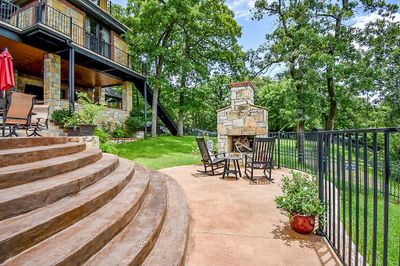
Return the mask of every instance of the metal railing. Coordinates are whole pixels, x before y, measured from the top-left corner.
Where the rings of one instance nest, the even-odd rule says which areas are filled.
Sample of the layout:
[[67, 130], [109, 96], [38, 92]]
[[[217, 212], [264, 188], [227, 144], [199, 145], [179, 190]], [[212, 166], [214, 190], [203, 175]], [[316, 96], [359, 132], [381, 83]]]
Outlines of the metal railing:
[[83, 47], [126, 67], [131, 68], [131, 55], [127, 52], [120, 49], [112, 44], [105, 41], [101, 38], [88, 32], [82, 27], [76, 24], [72, 17], [43, 2], [39, 2], [32, 5], [28, 5], [22, 8], [10, 3], [5, 0], [0, 0], [0, 20], [6, 23], [24, 30], [41, 23], [56, 31], [69, 37], [76, 44]]
[[277, 139], [277, 148], [275, 152], [276, 164], [280, 167], [285, 167], [299, 170], [313, 174], [319, 177], [320, 198], [325, 203], [326, 215], [321, 219], [325, 222], [320, 223], [319, 232], [325, 236], [344, 264], [349, 265], [400, 265], [400, 174], [399, 170], [400, 162], [400, 128], [385, 128], [383, 129], [369, 129], [334, 131], [320, 131], [301, 133], [289, 132], [278, 132], [269, 134]]

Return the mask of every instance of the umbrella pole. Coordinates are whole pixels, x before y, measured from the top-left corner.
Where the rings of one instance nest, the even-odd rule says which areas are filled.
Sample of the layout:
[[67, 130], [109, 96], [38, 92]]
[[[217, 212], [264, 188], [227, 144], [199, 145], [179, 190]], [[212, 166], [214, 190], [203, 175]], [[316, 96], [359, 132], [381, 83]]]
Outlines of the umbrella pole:
[[5, 121], [7, 106], [6, 92], [5, 90], [1, 91], [3, 92], [3, 97], [5, 101], [3, 102], [5, 103], [4, 106], [2, 120], [3, 125], [2, 126], [2, 137], [5, 137]]

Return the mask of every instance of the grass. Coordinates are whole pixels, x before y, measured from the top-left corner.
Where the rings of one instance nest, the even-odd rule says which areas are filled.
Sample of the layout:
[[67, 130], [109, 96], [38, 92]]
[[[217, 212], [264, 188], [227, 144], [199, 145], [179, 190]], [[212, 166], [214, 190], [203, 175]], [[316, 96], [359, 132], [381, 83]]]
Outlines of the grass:
[[201, 159], [198, 151], [197, 144], [193, 136], [178, 137], [168, 136], [162, 136], [155, 138], [151, 138], [134, 142], [113, 145], [116, 149], [116, 154], [121, 157], [135, 161], [148, 167], [157, 170], [175, 166], [199, 164]]

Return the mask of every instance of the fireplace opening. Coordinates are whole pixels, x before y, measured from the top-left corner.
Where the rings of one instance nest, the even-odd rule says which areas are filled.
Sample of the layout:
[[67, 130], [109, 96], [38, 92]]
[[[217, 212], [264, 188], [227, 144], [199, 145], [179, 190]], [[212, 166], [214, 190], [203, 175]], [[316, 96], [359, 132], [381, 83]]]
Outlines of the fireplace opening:
[[230, 147], [231, 147], [230, 152], [239, 153], [248, 153], [252, 152], [254, 140], [254, 136], [250, 136], [246, 135], [244, 136], [231, 136], [230, 139], [231, 140]]

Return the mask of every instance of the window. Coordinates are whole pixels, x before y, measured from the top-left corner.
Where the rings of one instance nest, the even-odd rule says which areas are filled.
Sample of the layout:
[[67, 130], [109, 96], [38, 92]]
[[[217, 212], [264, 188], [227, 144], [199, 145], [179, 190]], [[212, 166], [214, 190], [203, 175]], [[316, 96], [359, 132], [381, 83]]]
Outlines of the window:
[[91, 50], [104, 56], [108, 58], [110, 58], [110, 50], [111, 52], [110, 43], [110, 30], [96, 21], [90, 18], [86, 18], [86, 47]]

